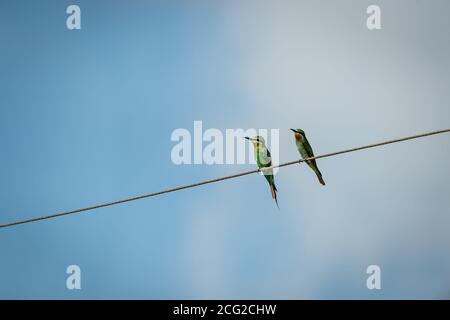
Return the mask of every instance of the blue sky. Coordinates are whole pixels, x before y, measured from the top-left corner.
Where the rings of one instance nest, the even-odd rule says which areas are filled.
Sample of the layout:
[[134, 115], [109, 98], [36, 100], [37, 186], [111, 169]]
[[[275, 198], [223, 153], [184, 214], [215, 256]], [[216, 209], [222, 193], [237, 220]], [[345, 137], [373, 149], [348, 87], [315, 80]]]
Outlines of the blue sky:
[[[450, 7], [448, 1], [413, 2], [405, 1], [377, 1], [382, 11], [382, 30], [368, 31], [365, 24], [367, 1], [199, 1], [1, 1], [0, 6], [0, 195], [0, 223], [109, 201], [249, 169], [252, 165], [174, 165], [170, 159], [172, 131], [178, 128], [193, 129], [193, 120], [202, 120], [204, 128], [263, 128], [280, 130], [280, 161], [298, 158], [289, 127], [304, 128], [317, 154], [393, 138], [449, 127], [450, 23], [446, 15]], [[0, 298], [133, 299], [283, 298], [287, 299], [380, 298], [448, 298], [450, 293], [450, 204], [448, 178], [449, 137], [444, 135], [318, 161], [328, 186], [319, 186], [312, 172], [301, 166], [282, 169], [277, 176], [280, 210], [275, 207], [263, 178], [256, 175], [76, 215], [0, 230]], [[82, 267], [82, 290], [66, 290], [66, 268], [73, 263]], [[66, 8], [70, 4], [79, 4], [82, 12], [82, 30], [66, 30]], [[365, 269], [373, 263], [382, 267], [382, 290], [367, 290]]]

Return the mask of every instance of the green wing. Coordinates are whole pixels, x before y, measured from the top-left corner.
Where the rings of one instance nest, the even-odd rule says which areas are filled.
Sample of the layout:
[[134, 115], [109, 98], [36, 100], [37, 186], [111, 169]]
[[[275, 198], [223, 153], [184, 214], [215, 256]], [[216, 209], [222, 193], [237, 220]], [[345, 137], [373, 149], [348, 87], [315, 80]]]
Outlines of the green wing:
[[305, 137], [305, 140], [303, 144], [306, 152], [309, 158], [310, 157], [314, 157], [314, 153], [312, 148], [308, 140]]
[[[314, 157], [314, 153], [310, 144], [308, 140], [305, 138], [304, 144], [303, 144], [308, 157]], [[307, 161], [307, 164], [315, 171], [317, 175], [321, 177], [321, 174], [319, 170], [315, 159], [313, 160], [311, 160]], [[321, 179], [320, 177], [319, 181]]]
[[269, 150], [266, 148], [259, 148], [261, 149], [257, 151], [256, 156], [256, 161], [259, 168], [269, 167], [272, 166], [271, 156]]
[[268, 182], [270, 186], [272, 197], [275, 201], [278, 208], [277, 193], [276, 195], [277, 189], [274, 182], [273, 170], [272, 169], [264, 170], [264, 168], [270, 167], [272, 166], [271, 155], [268, 149], [264, 147], [265, 148], [259, 148], [256, 153], [256, 161], [259, 168], [262, 169], [261, 171]]

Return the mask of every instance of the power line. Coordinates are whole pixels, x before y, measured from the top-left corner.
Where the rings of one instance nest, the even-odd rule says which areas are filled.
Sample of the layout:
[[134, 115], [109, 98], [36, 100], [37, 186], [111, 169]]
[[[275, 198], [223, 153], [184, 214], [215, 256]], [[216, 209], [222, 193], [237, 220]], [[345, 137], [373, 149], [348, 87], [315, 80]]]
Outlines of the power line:
[[[196, 187], [208, 184], [245, 176], [259, 172], [259, 170], [257, 169], [247, 171], [235, 174], [203, 181], [195, 183], [168, 189], [124, 199], [72, 210], [70, 211], [65, 211], [53, 214], [22, 220], [4, 224], [0, 224], [0, 228], [4, 228], [22, 224], [59, 217], [81, 212], [88, 211], [105, 207], [116, 205], [141, 199], [148, 198], [177, 191]], [[443, 130], [435, 131], [381, 142], [358, 147], [343, 150], [324, 154], [317, 156], [308, 158], [304, 160], [301, 159], [284, 163], [267, 168], [265, 170], [276, 168], [279, 168], [301, 163], [310, 160], [319, 159], [362, 150], [400, 142], [444, 133], [450, 132], [450, 128]]]

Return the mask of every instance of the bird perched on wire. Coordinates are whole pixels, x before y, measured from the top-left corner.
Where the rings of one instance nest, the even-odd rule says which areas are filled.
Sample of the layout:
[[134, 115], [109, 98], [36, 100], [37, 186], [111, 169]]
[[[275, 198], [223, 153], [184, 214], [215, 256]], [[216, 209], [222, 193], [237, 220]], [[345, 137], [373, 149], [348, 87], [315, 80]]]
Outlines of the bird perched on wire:
[[[297, 149], [301, 156], [304, 160], [308, 158], [314, 157], [314, 153], [310, 144], [306, 137], [305, 132], [301, 129], [289, 129], [294, 132], [294, 136]], [[307, 160], [306, 162], [311, 169], [315, 172], [319, 181], [322, 185], [325, 185], [325, 181], [323, 180], [321, 172], [319, 170], [315, 159], [311, 160]]]
[[260, 136], [257, 136], [254, 138], [245, 137], [245, 139], [251, 141], [254, 147], [254, 154], [257, 165], [260, 170], [265, 177], [269, 184], [272, 196], [276, 203], [278, 208], [277, 195], [277, 189], [275, 185], [273, 171], [272, 169], [264, 169], [272, 166], [271, 155], [265, 144], [264, 138]]

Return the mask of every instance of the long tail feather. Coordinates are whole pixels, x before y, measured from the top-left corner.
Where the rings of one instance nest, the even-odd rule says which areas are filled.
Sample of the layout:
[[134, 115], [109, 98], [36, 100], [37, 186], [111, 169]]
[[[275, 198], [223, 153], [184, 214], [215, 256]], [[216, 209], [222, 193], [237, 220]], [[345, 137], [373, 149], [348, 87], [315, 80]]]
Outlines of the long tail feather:
[[316, 174], [320, 183], [324, 186], [325, 186], [325, 181], [323, 180], [321, 172], [317, 169]]
[[278, 208], [279, 208], [278, 202], [277, 199], [277, 189], [274, 183], [271, 183], [270, 185], [272, 196], [272, 197], [275, 201]]
[[317, 176], [318, 179], [321, 184], [325, 186], [325, 181], [323, 180], [322, 175], [317, 165], [315, 160], [311, 160], [313, 161], [307, 161], [308, 166], [314, 171]]

